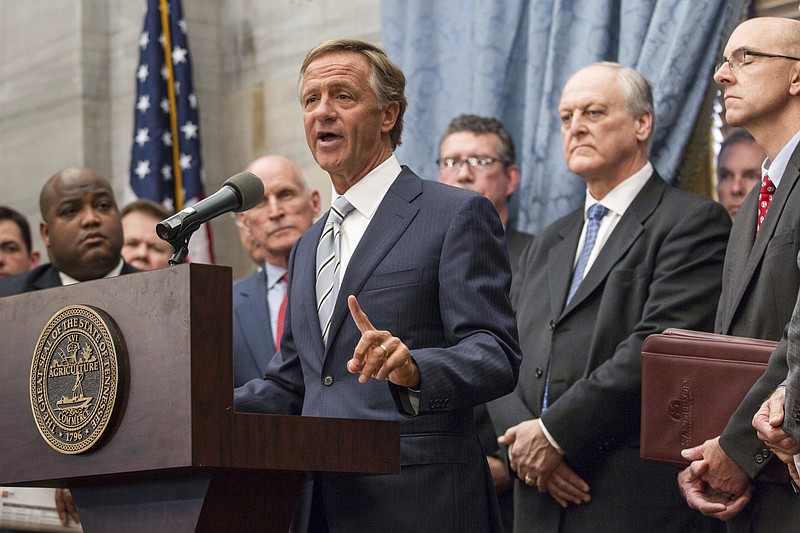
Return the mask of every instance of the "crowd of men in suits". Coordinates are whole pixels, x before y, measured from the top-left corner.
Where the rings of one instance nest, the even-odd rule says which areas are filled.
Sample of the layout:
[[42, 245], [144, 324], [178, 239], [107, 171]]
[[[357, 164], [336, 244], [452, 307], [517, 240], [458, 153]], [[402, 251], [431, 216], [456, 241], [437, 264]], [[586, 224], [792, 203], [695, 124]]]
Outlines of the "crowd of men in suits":
[[[512, 138], [498, 120], [474, 115], [456, 116], [439, 142], [439, 182], [423, 180], [396, 159], [406, 105], [403, 72], [375, 45], [351, 39], [330, 40], [310, 50], [302, 66], [299, 89], [307, 142], [316, 161], [331, 177], [333, 207], [319, 219], [320, 197], [293, 162], [278, 156], [259, 158], [248, 168], [264, 182], [264, 201], [237, 217], [243, 244], [261, 269], [234, 285], [234, 361], [237, 409], [256, 412], [395, 420], [401, 425], [401, 474], [378, 476], [311, 474], [292, 528], [298, 531], [792, 531], [800, 501], [790, 485], [763, 482], [759, 475], [770, 461], [783, 461], [793, 480], [800, 485], [796, 461], [800, 452], [800, 312], [799, 203], [795, 197], [800, 167], [800, 21], [764, 17], [745, 21], [732, 33], [713, 79], [723, 88], [726, 122], [750, 133], [723, 146], [720, 156], [720, 204], [669, 186], [647, 158], [655, 117], [652, 89], [641, 73], [616, 63], [600, 62], [579, 70], [566, 82], [559, 105], [564, 156], [570, 170], [587, 184], [583, 205], [532, 237], [508, 228], [508, 200], [521, 180]], [[683, 453], [690, 466], [682, 470], [638, 458], [641, 399], [640, 356], [643, 339], [670, 326], [781, 341], [763, 377], [753, 386], [721, 435]], [[0, 273], [24, 272], [0, 281], [0, 296], [135, 271], [124, 258], [121, 218], [108, 181], [87, 168], [68, 168], [53, 176], [41, 190], [42, 234], [50, 262], [42, 266], [22, 228], [19, 237], [24, 246], [0, 249]], [[144, 236], [131, 241], [141, 268], [159, 267], [157, 250]], [[731, 171], [735, 145], [748, 149], [747, 180]], [[0, 238], [10, 230], [0, 210]]]

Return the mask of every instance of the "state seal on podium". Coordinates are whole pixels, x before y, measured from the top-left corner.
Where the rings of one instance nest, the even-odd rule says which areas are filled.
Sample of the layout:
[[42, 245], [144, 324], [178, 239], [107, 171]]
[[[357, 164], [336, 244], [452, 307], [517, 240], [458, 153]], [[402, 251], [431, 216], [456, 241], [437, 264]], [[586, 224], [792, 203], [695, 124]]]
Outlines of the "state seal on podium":
[[59, 310], [44, 326], [34, 350], [30, 374], [30, 399], [34, 420], [41, 435], [52, 448], [64, 454], [78, 454], [88, 451], [100, 442], [110, 426], [119, 408], [124, 376], [125, 344], [114, 320], [102, 310], [90, 305], [72, 305]]

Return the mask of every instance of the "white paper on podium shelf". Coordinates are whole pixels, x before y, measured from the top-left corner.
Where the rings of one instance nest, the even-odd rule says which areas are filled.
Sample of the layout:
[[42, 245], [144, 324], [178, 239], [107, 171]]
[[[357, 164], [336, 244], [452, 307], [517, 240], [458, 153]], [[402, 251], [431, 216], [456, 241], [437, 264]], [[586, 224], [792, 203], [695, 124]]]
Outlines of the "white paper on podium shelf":
[[63, 526], [60, 521], [55, 507], [54, 488], [4, 487], [0, 487], [0, 528], [41, 532], [82, 532], [81, 526], [71, 521], [68, 526]]

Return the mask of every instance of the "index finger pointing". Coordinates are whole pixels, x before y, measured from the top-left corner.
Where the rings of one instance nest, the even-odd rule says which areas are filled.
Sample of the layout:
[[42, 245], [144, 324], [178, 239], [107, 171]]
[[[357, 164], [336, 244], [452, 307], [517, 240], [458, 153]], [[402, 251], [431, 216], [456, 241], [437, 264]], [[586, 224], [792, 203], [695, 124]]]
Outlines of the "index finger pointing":
[[368, 331], [372, 331], [376, 329], [369, 320], [368, 316], [364, 313], [359, 304], [356, 297], [353, 295], [348, 295], [348, 307], [356, 325], [362, 334]]

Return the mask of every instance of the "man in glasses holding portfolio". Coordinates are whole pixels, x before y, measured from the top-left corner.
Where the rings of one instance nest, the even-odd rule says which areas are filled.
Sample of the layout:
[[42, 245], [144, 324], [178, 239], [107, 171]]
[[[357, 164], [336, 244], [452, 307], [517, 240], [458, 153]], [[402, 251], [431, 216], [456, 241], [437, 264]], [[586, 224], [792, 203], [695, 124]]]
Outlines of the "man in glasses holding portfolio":
[[[792, 315], [800, 283], [796, 262], [800, 244], [800, 152], [797, 148], [800, 137], [800, 22], [778, 18], [757, 18], [743, 22], [733, 32], [724, 50], [724, 57], [713, 78], [724, 90], [725, 117], [729, 125], [745, 128], [768, 155], [761, 168], [761, 185], [753, 189], [740, 207], [732, 228], [725, 261], [722, 295], [718, 307], [715, 329], [717, 333], [774, 340], [779, 340]], [[796, 517], [800, 515], [800, 495], [794, 494], [788, 483], [766, 483], [761, 475], [775, 459], [765, 444], [759, 440], [751, 422], [761, 403], [787, 376], [786, 343], [782, 342], [771, 357], [766, 373], [752, 388], [730, 419], [721, 436], [682, 453], [692, 464], [678, 476], [680, 485], [690, 506], [708, 515], [728, 521], [728, 531], [796, 531]]]

